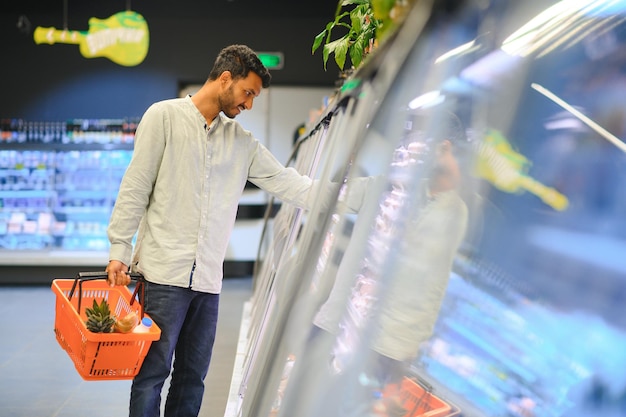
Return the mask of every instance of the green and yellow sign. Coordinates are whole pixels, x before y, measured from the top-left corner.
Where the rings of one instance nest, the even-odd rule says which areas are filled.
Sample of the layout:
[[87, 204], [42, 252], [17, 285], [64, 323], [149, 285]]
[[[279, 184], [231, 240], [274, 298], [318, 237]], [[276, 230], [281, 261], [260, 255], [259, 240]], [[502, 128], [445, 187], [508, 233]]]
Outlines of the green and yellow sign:
[[489, 182], [500, 190], [509, 193], [519, 193], [528, 191], [538, 197], [546, 204], [558, 211], [566, 210], [569, 204], [568, 198], [555, 189], [541, 183], [527, 174], [531, 163], [525, 156], [513, 149], [512, 145], [502, 133], [493, 129], [489, 129], [483, 141], [477, 144], [478, 156], [476, 167], [476, 174]]
[[37, 27], [34, 32], [34, 39], [37, 44], [45, 43], [50, 44], [58, 43], [79, 45], [80, 53], [86, 58], [105, 57], [120, 65], [127, 66], [135, 66], [143, 62], [147, 54], [149, 46], [149, 33], [147, 23], [141, 14], [131, 11], [123, 11], [115, 14], [106, 19], [89, 18], [89, 31], [61, 30], [54, 28]]

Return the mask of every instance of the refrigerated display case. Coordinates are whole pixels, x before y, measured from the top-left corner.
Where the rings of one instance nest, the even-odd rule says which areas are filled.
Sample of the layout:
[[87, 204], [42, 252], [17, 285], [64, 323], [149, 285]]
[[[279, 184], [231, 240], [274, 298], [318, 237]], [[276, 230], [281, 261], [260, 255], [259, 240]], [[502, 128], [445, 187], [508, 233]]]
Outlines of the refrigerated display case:
[[77, 265], [86, 262], [95, 265], [106, 263], [108, 247], [106, 228], [121, 179], [132, 155], [134, 132], [137, 121], [132, 119], [73, 119], [66, 122], [36, 122], [19, 119], [5, 119], [2, 123], [2, 142], [0, 148], [0, 262], [5, 265], [51, 265], [62, 264]]
[[[626, 105], [621, 94], [626, 84], [626, 5], [618, 0], [521, 2], [503, 1], [416, 2], [403, 25], [348, 79], [316, 126], [300, 145], [310, 148], [293, 162], [303, 173], [340, 186], [332, 202], [321, 199], [307, 211], [282, 207], [267, 257], [258, 261], [242, 379], [238, 387], [237, 416], [404, 416], [433, 415], [492, 416], [626, 416], [626, 322], [621, 313], [625, 298], [626, 198]], [[414, 410], [408, 386], [437, 399], [444, 407]], [[348, 209], [345, 201], [358, 193], [362, 203], [357, 212]], [[364, 177], [372, 180], [365, 193], [353, 184]]]
[[[48, 281], [56, 273], [67, 274], [68, 267], [100, 268], [107, 264], [109, 244], [106, 230], [122, 177], [132, 157], [134, 137], [139, 118], [121, 119], [72, 119], [62, 122], [44, 122], [19, 119], [0, 119], [0, 268], [6, 268], [1, 275], [11, 283]], [[240, 200], [236, 226], [226, 255], [225, 270], [226, 275], [245, 276], [250, 275], [254, 259], [254, 238], [258, 237], [262, 224], [262, 215], [268, 199], [260, 189], [248, 183]], [[55, 267], [54, 271], [36, 271], [37, 277], [28, 277], [32, 267], [42, 268]]]

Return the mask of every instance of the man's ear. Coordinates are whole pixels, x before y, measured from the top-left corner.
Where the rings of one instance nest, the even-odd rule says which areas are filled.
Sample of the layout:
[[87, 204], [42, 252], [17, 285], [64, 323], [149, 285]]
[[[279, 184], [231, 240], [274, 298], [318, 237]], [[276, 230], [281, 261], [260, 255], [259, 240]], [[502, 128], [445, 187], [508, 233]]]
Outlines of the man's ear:
[[220, 82], [225, 85], [226, 84], [231, 81], [232, 81], [232, 75], [230, 71], [225, 71], [221, 73], [219, 77]]

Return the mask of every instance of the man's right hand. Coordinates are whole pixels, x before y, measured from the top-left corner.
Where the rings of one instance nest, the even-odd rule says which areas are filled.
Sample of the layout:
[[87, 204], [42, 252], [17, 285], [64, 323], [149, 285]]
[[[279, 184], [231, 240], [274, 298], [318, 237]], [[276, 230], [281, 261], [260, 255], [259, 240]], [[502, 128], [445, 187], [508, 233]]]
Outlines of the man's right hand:
[[130, 276], [128, 272], [129, 267], [120, 261], [115, 260], [111, 260], [107, 266], [105, 270], [108, 276], [107, 281], [111, 287], [118, 285], [128, 285], [131, 281]]

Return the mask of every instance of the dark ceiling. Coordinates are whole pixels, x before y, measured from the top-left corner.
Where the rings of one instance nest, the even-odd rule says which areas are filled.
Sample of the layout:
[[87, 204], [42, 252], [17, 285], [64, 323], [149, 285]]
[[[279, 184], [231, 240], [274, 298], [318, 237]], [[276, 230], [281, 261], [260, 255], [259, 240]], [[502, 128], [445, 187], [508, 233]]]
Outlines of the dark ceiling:
[[3, 0], [0, 9], [0, 14], [12, 14], [29, 16], [43, 14], [47, 15], [58, 14], [62, 19], [67, 9], [67, 16], [92, 16], [99, 17], [119, 11], [128, 9], [133, 10], [143, 15], [147, 18], [188, 18], [207, 17], [252, 18], [257, 17], [261, 19], [269, 17], [288, 18], [326, 18], [331, 21], [339, 0], [320, 0], [305, 2], [301, 0]]
[[[213, 58], [223, 46], [235, 43], [247, 44], [261, 51], [281, 51], [284, 55], [284, 67], [272, 72], [272, 86], [335, 86], [339, 70], [333, 62], [325, 69], [320, 49], [312, 53], [313, 38], [333, 19], [338, 0], [320, 0], [305, 2], [296, 0], [0, 0], [0, 36], [3, 46], [2, 56], [9, 65], [3, 65], [0, 71], [0, 114], [23, 118], [47, 120], [82, 117], [107, 118], [140, 114], [148, 104], [161, 98], [175, 96], [181, 85], [204, 81]], [[38, 27], [85, 31], [90, 29], [90, 18], [104, 19], [129, 9], [143, 15], [150, 27], [150, 53], [138, 67], [123, 67], [106, 58], [86, 59], [76, 45], [40, 45], [33, 41], [34, 31]]]

